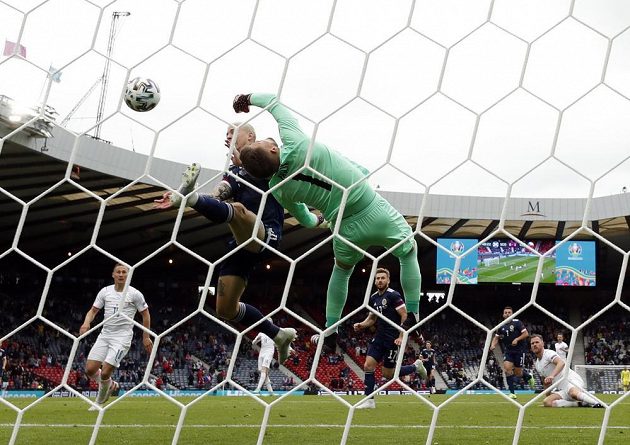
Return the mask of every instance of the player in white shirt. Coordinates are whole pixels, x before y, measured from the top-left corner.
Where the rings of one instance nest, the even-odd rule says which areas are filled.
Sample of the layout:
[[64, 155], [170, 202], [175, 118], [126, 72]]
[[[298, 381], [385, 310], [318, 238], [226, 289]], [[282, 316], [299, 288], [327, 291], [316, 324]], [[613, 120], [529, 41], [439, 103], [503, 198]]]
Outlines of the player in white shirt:
[[563, 334], [559, 333], [557, 335], [557, 340], [555, 344], [554, 345], [556, 353], [565, 361], [566, 361], [569, 347], [568, 346], [564, 340]]
[[[133, 323], [123, 317], [115, 316], [105, 322], [98, 337], [88, 354], [85, 372], [88, 377], [98, 382], [99, 387], [96, 404], [101, 406], [109, 399], [110, 395], [118, 389], [119, 385], [111, 377], [114, 370], [118, 367], [128, 351], [133, 337]], [[116, 264], [112, 274], [114, 285], [107, 286], [100, 290], [92, 306], [86, 315], [80, 330], [81, 335], [89, 330], [92, 322], [99, 311], [104, 308], [104, 318], [106, 319], [118, 312], [120, 302], [124, 297], [124, 302], [121, 311], [132, 319], [140, 311], [143, 326], [150, 330], [150, 316], [147, 304], [141, 292], [130, 286], [123, 296], [123, 292], [128, 274], [128, 268], [121, 264]], [[153, 345], [152, 340], [147, 332], [143, 332], [143, 343], [146, 351], [150, 355]]]
[[273, 395], [273, 389], [269, 377], [270, 367], [274, 354], [275, 343], [270, 337], [261, 332], [260, 332], [253, 341], [252, 344], [260, 343], [260, 349], [258, 359], [258, 369], [260, 372], [260, 376], [258, 384], [254, 392], [260, 392], [263, 384], [266, 384], [267, 390]]
[[[582, 378], [574, 371], [569, 368], [567, 377], [558, 384], [553, 392], [546, 397], [543, 402], [545, 407], [567, 407], [588, 406], [598, 408], [602, 407], [598, 400], [591, 395], [585, 388], [585, 384]], [[544, 342], [541, 334], [533, 334], [530, 339], [531, 351], [536, 355], [535, 364], [535, 368], [543, 380], [545, 390], [552, 385], [555, 378], [561, 376], [566, 363], [555, 351], [544, 348]]]

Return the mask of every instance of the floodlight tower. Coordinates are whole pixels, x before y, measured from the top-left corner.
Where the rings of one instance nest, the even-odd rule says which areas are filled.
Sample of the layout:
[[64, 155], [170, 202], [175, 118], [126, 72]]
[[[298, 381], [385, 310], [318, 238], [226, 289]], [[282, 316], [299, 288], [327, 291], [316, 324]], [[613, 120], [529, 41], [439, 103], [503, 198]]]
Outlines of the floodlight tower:
[[108, 79], [110, 68], [110, 63], [113, 52], [117, 29], [117, 25], [120, 18], [129, 16], [131, 12], [124, 12], [114, 11], [112, 14], [112, 20], [111, 24], [107, 50], [107, 56], [102, 77], [100, 98], [99, 99], [96, 121], [97, 124], [94, 133], [94, 137], [99, 138], [100, 136], [101, 125], [107, 93], [108, 83]]

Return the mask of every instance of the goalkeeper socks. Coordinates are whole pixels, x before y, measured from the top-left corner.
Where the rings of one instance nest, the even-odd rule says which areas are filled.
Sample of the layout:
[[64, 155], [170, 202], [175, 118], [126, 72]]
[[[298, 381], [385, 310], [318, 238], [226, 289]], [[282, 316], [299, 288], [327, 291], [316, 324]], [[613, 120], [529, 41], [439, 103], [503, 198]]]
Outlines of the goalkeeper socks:
[[587, 404], [591, 405], [595, 405], [601, 403], [589, 393], [585, 391], [580, 391], [579, 395], [578, 393], [577, 399]]
[[375, 380], [374, 371], [365, 371], [364, 384], [365, 382], [365, 395], [369, 395], [373, 393], [374, 391], [375, 384]]
[[400, 278], [405, 300], [406, 308], [409, 313], [418, 314], [419, 310], [419, 306], [421, 282], [421, 275], [417, 255], [417, 249], [414, 242], [414, 248], [409, 251], [406, 255], [399, 257], [400, 267]]
[[408, 375], [416, 372], [417, 370], [416, 366], [412, 364], [413, 365], [409, 365], [401, 366], [399, 374], [400, 377]]
[[508, 388], [510, 392], [510, 393], [514, 394], [514, 375], [508, 375], [507, 378]]
[[263, 314], [255, 307], [245, 303], [239, 302], [239, 310], [235, 318], [228, 321], [230, 321], [243, 324], [249, 326], [257, 322], [262, 319], [265, 320], [255, 328], [273, 339], [278, 333], [280, 328], [268, 320], [264, 318]]
[[328, 327], [340, 320], [341, 316], [347, 297], [349, 280], [354, 268], [348, 269], [343, 269], [335, 264], [329, 282], [327, 291], [326, 312], [326, 327]]
[[233, 206], [208, 195], [201, 195], [194, 193], [188, 198], [188, 204], [197, 211], [211, 221], [219, 223], [227, 222], [231, 222], [234, 213]]
[[562, 400], [554, 400], [552, 403], [553, 407], [561, 408], [564, 407], [575, 407], [579, 406], [577, 402]]

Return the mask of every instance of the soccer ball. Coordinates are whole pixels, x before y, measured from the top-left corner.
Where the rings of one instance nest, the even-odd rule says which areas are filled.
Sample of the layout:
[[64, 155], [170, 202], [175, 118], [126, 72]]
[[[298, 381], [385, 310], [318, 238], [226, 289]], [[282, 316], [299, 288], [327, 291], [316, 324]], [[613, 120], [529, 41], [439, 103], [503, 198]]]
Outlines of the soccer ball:
[[137, 77], [128, 82], [125, 93], [125, 102], [130, 109], [139, 112], [151, 111], [160, 101], [160, 91], [158, 86], [152, 79]]

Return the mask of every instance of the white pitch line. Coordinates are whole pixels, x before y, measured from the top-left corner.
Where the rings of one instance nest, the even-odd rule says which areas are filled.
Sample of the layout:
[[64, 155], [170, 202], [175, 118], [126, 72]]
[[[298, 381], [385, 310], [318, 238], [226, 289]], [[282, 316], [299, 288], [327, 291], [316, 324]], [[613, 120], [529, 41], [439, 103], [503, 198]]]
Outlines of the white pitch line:
[[[436, 428], [441, 429], [514, 429], [516, 425], [437, 425]], [[344, 424], [268, 424], [266, 428], [345, 428]], [[176, 428], [175, 424], [101, 424], [99, 428]], [[429, 425], [362, 425], [352, 425], [352, 428], [365, 429], [429, 429]], [[260, 428], [260, 424], [229, 424], [215, 425], [193, 424], [188, 425], [184, 424], [183, 428], [193, 428], [197, 429], [216, 428]], [[589, 429], [598, 430], [602, 427], [598, 425], [587, 426], [565, 425], [558, 425], [554, 426], [523, 426], [522, 429], [534, 429], [536, 430], [545, 429], [553, 430], [558, 429]], [[93, 428], [94, 424], [32, 424], [22, 423], [20, 427], [73, 428]], [[630, 430], [630, 426], [608, 426], [607, 429], [622, 430]], [[1, 423], [0, 428], [11, 428], [15, 425], [7, 423]]]

